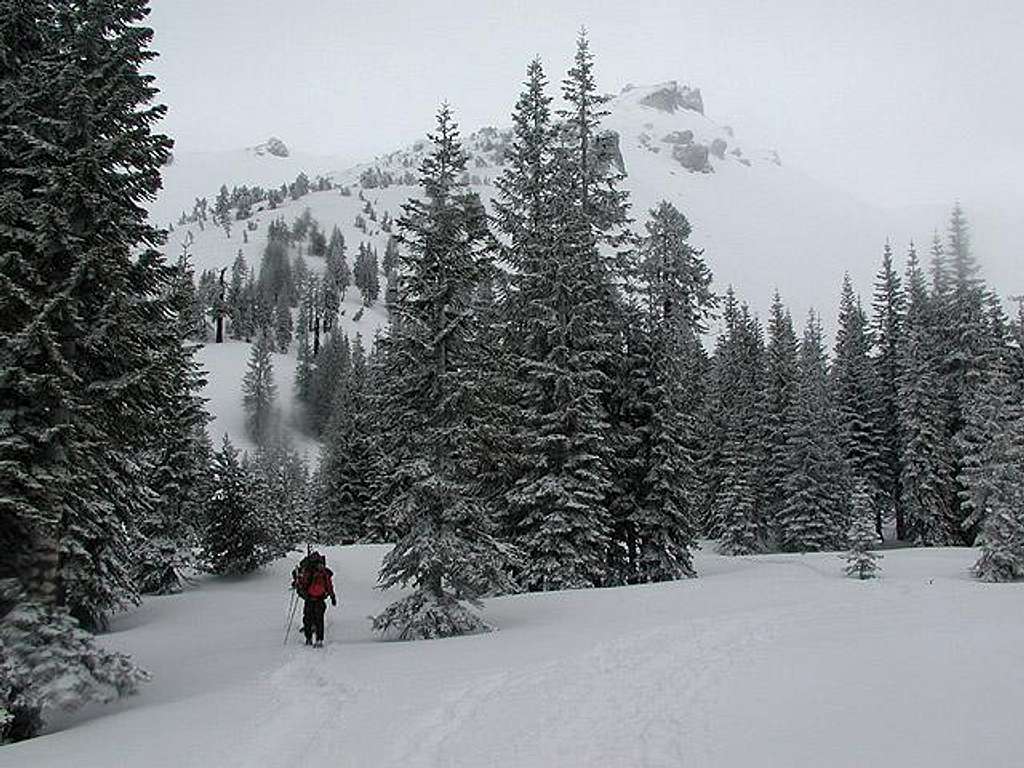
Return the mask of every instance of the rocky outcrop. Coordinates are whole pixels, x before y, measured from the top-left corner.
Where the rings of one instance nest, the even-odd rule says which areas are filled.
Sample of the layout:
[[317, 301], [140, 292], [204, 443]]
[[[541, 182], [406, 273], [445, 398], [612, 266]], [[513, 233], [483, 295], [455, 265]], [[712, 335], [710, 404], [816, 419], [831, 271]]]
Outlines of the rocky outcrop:
[[715, 138], [710, 145], [710, 153], [715, 156], [721, 159], [724, 159], [725, 152], [728, 146], [726, 141], [720, 138]]
[[704, 106], [700, 89], [681, 86], [675, 81], [671, 81], [658, 87], [642, 99], [640, 103], [646, 106], [666, 112], [672, 113], [679, 109], [684, 109], [704, 114]]
[[708, 173], [713, 170], [708, 160], [709, 156], [709, 149], [706, 145], [699, 144], [680, 145], [678, 144], [673, 147], [672, 157], [681, 165], [692, 172]]
[[266, 149], [269, 154], [278, 157], [288, 157], [290, 154], [289, 150], [285, 143], [280, 139], [276, 137], [270, 137], [266, 143]]
[[674, 131], [663, 137], [662, 141], [671, 144], [692, 144], [694, 137], [693, 131], [689, 130], [685, 130], [683, 131]]
[[266, 141], [257, 145], [251, 149], [258, 155], [268, 154], [277, 157], [288, 157], [290, 153], [288, 148], [282, 140], [276, 137], [271, 137]]
[[611, 130], [603, 130], [594, 136], [591, 142], [591, 160], [597, 170], [601, 173], [606, 173], [613, 167], [621, 174], [625, 174], [625, 166], [620, 146], [620, 138], [618, 132]]

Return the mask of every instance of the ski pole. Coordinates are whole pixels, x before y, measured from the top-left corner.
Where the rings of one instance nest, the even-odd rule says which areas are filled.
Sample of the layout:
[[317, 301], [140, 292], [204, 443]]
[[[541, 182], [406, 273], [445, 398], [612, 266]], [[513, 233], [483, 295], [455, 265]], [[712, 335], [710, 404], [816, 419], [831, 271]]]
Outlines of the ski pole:
[[297, 608], [298, 600], [298, 596], [294, 591], [291, 598], [288, 622], [284, 638], [284, 645], [287, 645], [287, 642], [291, 627], [292, 627], [295, 613]]

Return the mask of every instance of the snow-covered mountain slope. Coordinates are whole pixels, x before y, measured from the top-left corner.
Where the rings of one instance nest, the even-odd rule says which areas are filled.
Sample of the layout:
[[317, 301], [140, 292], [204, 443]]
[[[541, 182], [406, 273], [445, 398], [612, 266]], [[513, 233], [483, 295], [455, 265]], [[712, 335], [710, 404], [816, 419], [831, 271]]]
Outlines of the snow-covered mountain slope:
[[340, 584], [340, 607], [327, 610], [327, 647], [307, 649], [294, 629], [283, 648], [289, 596], [287, 559], [247, 579], [202, 579], [187, 594], [147, 599], [142, 609], [118, 619], [102, 643], [129, 652], [153, 674], [138, 696], [105, 708], [97, 706], [54, 725], [47, 736], [0, 749], [0, 765], [39, 768], [294, 766], [496, 768], [685, 766], [791, 768], [898, 766], [1018, 766], [1024, 743], [1018, 716], [1024, 704], [1024, 667], [1019, 663], [1024, 627], [1017, 586], [981, 584], [966, 574], [978, 552], [964, 548], [887, 551], [881, 580], [860, 583], [842, 576], [834, 553], [726, 558], [699, 552], [699, 579], [665, 584], [488, 599], [483, 613], [498, 631], [485, 635], [416, 643], [374, 641], [367, 618], [397, 596], [374, 589], [383, 546], [330, 548], [327, 556]]
[[[812, 306], [822, 313], [826, 330], [833, 326], [842, 276], [847, 270], [867, 303], [885, 240], [891, 239], [899, 257], [912, 238], [924, 253], [935, 229], [943, 229], [946, 210], [927, 206], [898, 211], [877, 210], [790, 167], [778, 153], [709, 118], [700, 91], [671, 82], [645, 87], [628, 86], [610, 101], [600, 148], [606, 160], [624, 168], [636, 228], [641, 231], [648, 211], [663, 199], [673, 202], [692, 221], [694, 243], [703, 248], [719, 292], [729, 285], [764, 318], [774, 291], [778, 288], [800, 324]], [[202, 231], [194, 224], [174, 229], [167, 248], [172, 258], [190, 236], [195, 270], [228, 268], [240, 249], [251, 266], [259, 266], [269, 222], [280, 216], [290, 223], [307, 208], [327, 232], [337, 224], [345, 237], [350, 261], [362, 241], [382, 252], [389, 234], [380, 226], [385, 216], [397, 218], [405, 201], [417, 192], [415, 173], [429, 145], [420, 142], [348, 168], [336, 159], [291, 153], [285, 158], [256, 147], [231, 153], [178, 156], [165, 172], [165, 190], [152, 213], [158, 222], [174, 221], [199, 195], [213, 199], [221, 184], [279, 186], [302, 171], [312, 178], [321, 174], [352, 191], [347, 197], [337, 189], [310, 194], [272, 210], [256, 209], [250, 221], [257, 227], [243, 236], [243, 222], [236, 222], [230, 235], [209, 223]], [[510, 130], [488, 127], [466, 134], [464, 141], [469, 157], [467, 180], [487, 202], [495, 193], [494, 180], [501, 174]], [[989, 220], [980, 215], [977, 240], [985, 274], [1004, 292], [1024, 291], [1024, 270], [1000, 251], [1002, 239], [986, 229]], [[359, 294], [352, 290], [341, 325], [349, 334], [361, 333], [368, 342], [388, 320], [380, 302], [355, 322]], [[223, 422], [240, 425], [240, 413], [226, 413]], [[221, 361], [211, 367], [232, 376], [233, 369]], [[314, 271], [323, 269], [322, 260], [306, 257]], [[357, 215], [366, 220], [366, 231], [356, 227]], [[208, 349], [205, 359], [211, 363], [216, 352]], [[998, 222], [990, 227], [1002, 232], [1007, 228]], [[376, 223], [364, 210], [370, 204]]]
[[212, 201], [223, 183], [230, 188], [235, 185], [278, 187], [284, 182], [291, 182], [302, 171], [311, 177], [348, 164], [343, 158], [295, 151], [278, 138], [272, 137], [267, 140], [245, 148], [230, 151], [214, 152], [175, 151], [172, 162], [163, 169], [163, 190], [149, 208], [152, 219], [161, 227], [177, 221], [182, 211], [191, 211], [196, 198], [206, 196]]

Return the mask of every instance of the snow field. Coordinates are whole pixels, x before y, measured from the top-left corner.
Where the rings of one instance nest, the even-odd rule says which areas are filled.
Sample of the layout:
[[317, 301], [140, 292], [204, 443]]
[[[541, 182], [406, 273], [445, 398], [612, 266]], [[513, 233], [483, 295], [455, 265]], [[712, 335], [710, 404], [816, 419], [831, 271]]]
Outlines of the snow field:
[[725, 558], [704, 551], [696, 557], [699, 580], [624, 588], [513, 596], [486, 601], [485, 616], [499, 631], [483, 635], [413, 644], [374, 640], [367, 618], [396, 597], [373, 588], [384, 546], [357, 546], [327, 550], [341, 592], [339, 609], [328, 609], [327, 647], [308, 650], [296, 630], [283, 648], [289, 559], [245, 580], [203, 579], [186, 595], [148, 599], [140, 610], [121, 619], [103, 642], [132, 653], [154, 676], [139, 696], [106, 708], [96, 707], [55, 725], [56, 733], [0, 751], [2, 766], [282, 766], [304, 763], [327, 766], [726, 766], [1015, 766], [1024, 744], [1018, 718], [1024, 699], [1024, 669], [1019, 662], [1024, 632], [1021, 587], [977, 583], [967, 573], [977, 554], [971, 549], [887, 550], [881, 580], [862, 582], [842, 577], [836, 553]]

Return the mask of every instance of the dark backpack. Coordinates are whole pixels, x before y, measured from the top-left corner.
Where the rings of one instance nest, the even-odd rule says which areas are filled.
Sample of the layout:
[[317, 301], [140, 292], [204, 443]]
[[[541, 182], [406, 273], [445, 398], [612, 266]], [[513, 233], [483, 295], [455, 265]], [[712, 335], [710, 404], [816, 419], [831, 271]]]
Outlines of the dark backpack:
[[317, 554], [311, 553], [303, 558], [297, 567], [292, 571], [292, 587], [301, 598], [308, 598], [308, 591], [311, 584], [313, 575], [320, 558]]

